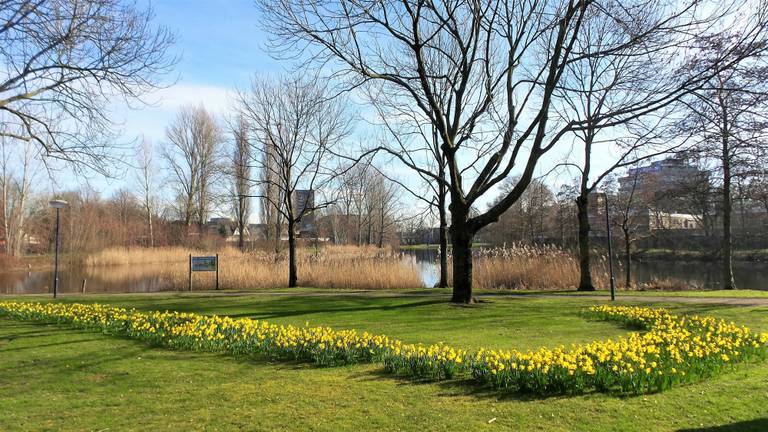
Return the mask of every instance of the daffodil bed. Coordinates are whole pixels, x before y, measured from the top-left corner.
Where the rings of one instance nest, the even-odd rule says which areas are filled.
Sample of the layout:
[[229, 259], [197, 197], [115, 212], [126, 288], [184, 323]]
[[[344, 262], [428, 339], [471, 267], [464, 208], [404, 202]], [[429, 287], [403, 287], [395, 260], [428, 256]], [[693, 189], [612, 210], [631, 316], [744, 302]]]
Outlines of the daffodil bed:
[[147, 312], [95, 304], [0, 302], [0, 315], [16, 319], [67, 324], [133, 338], [176, 349], [216, 351], [308, 362], [323, 366], [381, 361], [388, 372], [420, 379], [448, 379], [459, 376], [468, 377], [498, 389], [527, 391], [539, 394], [565, 393], [570, 394], [591, 391], [618, 391], [637, 394], [664, 390], [676, 384], [695, 381], [711, 376], [739, 362], [764, 359], [768, 353], [768, 334], [754, 334], [747, 328], [710, 317], [676, 316], [663, 309], [639, 307], [593, 306], [584, 312], [587, 317], [609, 321], [616, 321], [641, 330], [616, 339], [528, 352], [485, 350], [470, 352], [443, 344], [429, 345], [409, 344], [381, 335], [322, 327], [278, 325], [252, 319], [173, 312]]

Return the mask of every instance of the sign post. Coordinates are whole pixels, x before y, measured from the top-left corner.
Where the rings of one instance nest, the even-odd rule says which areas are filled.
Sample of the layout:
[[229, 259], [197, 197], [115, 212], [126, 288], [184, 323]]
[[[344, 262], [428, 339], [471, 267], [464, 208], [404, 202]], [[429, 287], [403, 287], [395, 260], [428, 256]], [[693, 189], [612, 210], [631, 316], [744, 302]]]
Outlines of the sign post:
[[192, 291], [192, 272], [216, 272], [215, 277], [216, 289], [219, 290], [219, 274], [218, 253], [214, 256], [203, 256], [195, 257], [190, 254], [189, 269], [189, 291]]
[[192, 289], [192, 256], [190, 253], [189, 258], [189, 262], [188, 281], [188, 288], [191, 293]]

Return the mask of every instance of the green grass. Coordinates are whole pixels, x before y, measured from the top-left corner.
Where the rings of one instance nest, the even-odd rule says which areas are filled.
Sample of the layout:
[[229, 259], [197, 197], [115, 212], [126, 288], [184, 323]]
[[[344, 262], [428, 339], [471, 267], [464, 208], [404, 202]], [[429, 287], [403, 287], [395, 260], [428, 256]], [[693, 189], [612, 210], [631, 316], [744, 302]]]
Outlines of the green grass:
[[[384, 375], [377, 365], [324, 368], [203, 353], [170, 351], [130, 340], [54, 325], [44, 325], [0, 319], [0, 430], [304, 430], [673, 430], [681, 430], [725, 426], [724, 430], [768, 430], [768, 369], [765, 364], [743, 365], [714, 379], [659, 394], [636, 397], [621, 397], [598, 394], [540, 399], [518, 394], [500, 394], [459, 381], [440, 383], [417, 383]], [[532, 348], [617, 336], [628, 331], [615, 324], [585, 320], [578, 312], [598, 300], [590, 298], [547, 299], [494, 297], [474, 307], [459, 307], [446, 304], [444, 294], [424, 297], [368, 298], [340, 293], [334, 296], [204, 296], [168, 295], [70, 296], [60, 301], [105, 302], [146, 310], [169, 309], [252, 317], [280, 323], [312, 323], [384, 333], [411, 342], [445, 341], [461, 347]], [[768, 331], [768, 307], [670, 304], [679, 313], [703, 313], [731, 319], [761, 331]], [[23, 297], [30, 302], [43, 297]]]
[[[632, 291], [616, 290], [616, 298], [625, 299], [635, 297], [673, 297], [696, 298], [745, 298], [768, 299], [768, 290], [702, 290], [680, 291]], [[513, 291], [491, 290], [480, 290], [478, 294], [511, 294], [515, 295], [538, 294], [542, 294], [563, 295], [567, 296], [576, 295], [588, 297], [597, 297], [608, 298], [610, 294], [609, 290], [586, 291], [569, 290], [559, 291]]]
[[[699, 290], [671, 291], [653, 290], [647, 291], [627, 290], [616, 290], [616, 296], [620, 299], [630, 299], [634, 297], [674, 297], [697, 298], [743, 298], [768, 299], [768, 290], [736, 289], [738, 290]], [[561, 290], [557, 291], [551, 290], [513, 290], [491, 289], [474, 290], [475, 295], [481, 296], [498, 296], [553, 295], [570, 296], [575, 295], [588, 297], [609, 298], [611, 292], [602, 289], [594, 291]], [[361, 290], [355, 290], [328, 288], [304, 288], [279, 288], [259, 291], [263, 293], [279, 293], [283, 294], [292, 293], [317, 294], [340, 293], [338, 294], [361, 292]], [[418, 289], [388, 290], [380, 290], [364, 291], [368, 294], [374, 295], [378, 294], [387, 295], [394, 293], [405, 295], [409, 294], [420, 295], [450, 295], [451, 288], [420, 288]], [[244, 293], [248, 291], [239, 291]]]
[[[719, 259], [717, 251], [695, 250], [685, 250], [687, 249], [678, 250], [659, 248], [652, 248], [641, 250], [636, 252], [636, 256], [646, 259], [660, 260], [663, 259], [669, 259], [701, 261], [713, 261]], [[768, 257], [768, 249], [739, 249], [733, 251], [733, 259], [745, 261], [765, 261]]]

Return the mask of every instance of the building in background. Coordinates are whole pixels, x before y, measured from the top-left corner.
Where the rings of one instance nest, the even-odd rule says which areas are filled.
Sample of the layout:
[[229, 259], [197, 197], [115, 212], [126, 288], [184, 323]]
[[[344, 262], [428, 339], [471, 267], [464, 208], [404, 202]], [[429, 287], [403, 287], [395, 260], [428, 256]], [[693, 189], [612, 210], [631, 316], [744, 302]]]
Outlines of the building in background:
[[619, 194], [627, 196], [631, 194], [641, 200], [654, 202], [655, 207], [662, 207], [665, 212], [672, 213], [681, 210], [675, 206], [673, 198], [682, 191], [687, 190], [693, 182], [708, 181], [709, 176], [708, 172], [702, 170], [688, 163], [684, 157], [675, 156], [665, 159], [652, 162], [647, 165], [628, 169], [625, 175], [619, 178]]
[[314, 211], [315, 205], [315, 191], [310, 189], [311, 190], [295, 190], [294, 200], [296, 215], [302, 215], [298, 228], [299, 237], [308, 238], [315, 237], [317, 234], [316, 223]]

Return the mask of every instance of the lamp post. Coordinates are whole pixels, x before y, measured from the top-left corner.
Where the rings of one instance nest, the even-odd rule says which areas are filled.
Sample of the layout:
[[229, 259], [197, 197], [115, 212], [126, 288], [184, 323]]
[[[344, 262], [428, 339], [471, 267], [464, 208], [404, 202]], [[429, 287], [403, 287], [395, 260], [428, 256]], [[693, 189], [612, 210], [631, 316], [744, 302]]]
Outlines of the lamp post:
[[68, 205], [67, 201], [61, 200], [51, 200], [49, 203], [52, 207], [56, 209], [56, 222], [55, 245], [55, 261], [54, 274], [53, 293], [53, 297], [56, 298], [57, 297], [59, 280], [58, 273], [58, 259], [60, 244], [60, 210]]
[[608, 193], [603, 193], [605, 209], [605, 218], [607, 238], [608, 254], [609, 273], [610, 279], [610, 291], [611, 301], [615, 301], [615, 282], [613, 269], [612, 246], [611, 231], [609, 215], [608, 197]]

